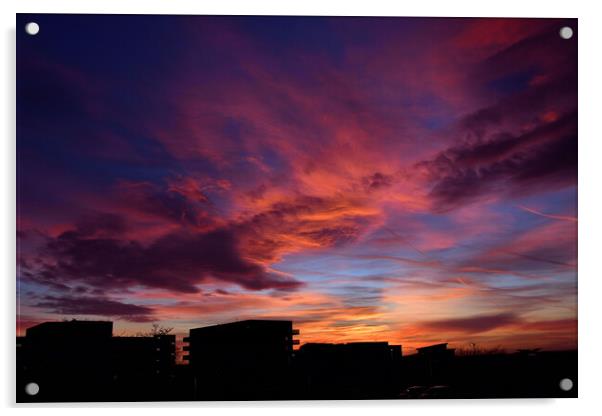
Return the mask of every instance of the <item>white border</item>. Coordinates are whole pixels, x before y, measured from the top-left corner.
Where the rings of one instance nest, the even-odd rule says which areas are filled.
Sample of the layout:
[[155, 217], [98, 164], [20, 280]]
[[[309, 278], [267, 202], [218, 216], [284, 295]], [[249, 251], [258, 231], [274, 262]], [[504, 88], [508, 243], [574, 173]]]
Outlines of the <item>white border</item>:
[[20, 0], [18, 6], [18, 12], [43, 13], [110, 13], [155, 14], [228, 14], [249, 15], [272, 14], [299, 15], [389, 16], [464, 16], [533, 17], [578, 17], [579, 8], [576, 1], [568, 2], [553, 0], [546, 1], [545, 7], [518, 0], [510, 0], [486, 5], [479, 1], [442, 1], [425, 0], [418, 2], [398, 2], [382, 0], [372, 0], [368, 2], [321, 0], [310, 0], [291, 2], [268, 0], [255, 0], [251, 1], [237, 0], [211, 1], [177, 0], [168, 1], [154, 0], [104, 0], [100, 1], [92, 0], [83, 1], [67, 0]]
[[600, 172], [602, 152], [600, 127], [602, 60], [600, 42], [602, 38], [602, 15], [596, 1], [562, 1], [528, 2], [524, 0], [504, 0], [496, 2], [461, 0], [426, 0], [407, 2], [376, 0], [357, 2], [349, 0], [307, 0], [295, 2], [260, 0], [218, 1], [170, 0], [20, 0], [12, 4], [5, 1], [0, 3], [3, 28], [1, 78], [2, 91], [0, 125], [4, 132], [1, 150], [0, 177], [4, 192], [1, 207], [2, 234], [0, 256], [4, 301], [0, 348], [4, 362], [0, 369], [0, 403], [15, 412], [14, 397], [15, 257], [15, 89], [15, 13], [106, 13], [147, 14], [266, 14], [406, 16], [488, 16], [511, 17], [579, 17], [579, 363], [579, 400], [491, 400], [415, 402], [299, 402], [207, 403], [171, 403], [23, 406], [26, 415], [44, 407], [44, 414], [80, 414], [78, 407], [87, 407], [86, 414], [105, 414], [107, 405], [117, 412], [125, 412], [132, 407], [145, 407], [144, 413], [155, 414], [165, 413], [164, 407], [175, 407], [176, 412], [208, 412], [212, 414], [231, 413], [306, 415], [310, 412], [327, 413], [339, 408], [347, 414], [360, 415], [375, 409], [383, 412], [458, 415], [506, 415], [510, 412], [520, 414], [529, 411], [549, 415], [600, 414], [600, 399], [602, 395], [601, 336], [602, 274], [600, 270], [602, 223], [602, 176]]

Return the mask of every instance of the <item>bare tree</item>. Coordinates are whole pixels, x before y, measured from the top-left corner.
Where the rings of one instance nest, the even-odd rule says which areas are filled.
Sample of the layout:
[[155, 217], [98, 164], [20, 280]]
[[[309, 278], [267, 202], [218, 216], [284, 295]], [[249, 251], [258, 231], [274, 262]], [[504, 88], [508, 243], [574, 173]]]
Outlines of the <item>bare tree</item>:
[[158, 336], [170, 334], [173, 329], [173, 327], [164, 327], [157, 323], [153, 323], [149, 332], [140, 332], [136, 333], [136, 336], [141, 337]]
[[500, 346], [492, 347], [489, 348], [479, 347], [475, 342], [470, 342], [467, 348], [460, 348], [456, 349], [456, 355], [461, 356], [473, 356], [488, 355], [503, 354], [506, 352], [505, 349]]

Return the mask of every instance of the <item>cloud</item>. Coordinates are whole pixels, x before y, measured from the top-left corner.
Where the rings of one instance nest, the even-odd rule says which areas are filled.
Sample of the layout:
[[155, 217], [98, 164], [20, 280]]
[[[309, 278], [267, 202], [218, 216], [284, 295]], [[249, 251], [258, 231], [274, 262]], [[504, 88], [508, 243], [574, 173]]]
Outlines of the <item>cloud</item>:
[[82, 237], [105, 236], [121, 235], [126, 232], [128, 227], [124, 218], [116, 214], [104, 213], [100, 213], [98, 214], [86, 217], [77, 222], [75, 226], [78, 234]]
[[281, 199], [267, 208], [259, 211], [246, 218], [242, 218], [232, 227], [241, 235], [242, 247], [248, 255], [263, 262], [273, 263], [279, 261], [283, 255], [309, 249], [323, 249], [352, 243], [358, 239], [380, 215], [379, 211], [363, 204], [361, 200], [339, 196], [326, 198], [307, 196], [295, 196]]
[[168, 184], [164, 186], [149, 182], [119, 181], [116, 187], [117, 195], [122, 204], [129, 210], [135, 210], [146, 215], [154, 216], [172, 223], [201, 227], [209, 225], [212, 220], [208, 210], [208, 199], [191, 178], [168, 179]]
[[[205, 228], [199, 228], [186, 221], [179, 227], [173, 228], [151, 241], [136, 239], [136, 233], [128, 228], [126, 219], [116, 214], [102, 214], [87, 217], [76, 223], [75, 228], [62, 232], [55, 237], [50, 236], [39, 250], [35, 261], [23, 261], [23, 276], [35, 282], [50, 286], [62, 291], [79, 283], [102, 289], [124, 289], [139, 285], [152, 288], [161, 288], [183, 293], [198, 293], [198, 285], [213, 281], [237, 285], [250, 290], [278, 289], [293, 291], [303, 284], [286, 274], [272, 270], [270, 266], [286, 254], [306, 249], [316, 249], [339, 246], [355, 241], [377, 215], [377, 211], [363, 207], [359, 202], [340, 198], [329, 199], [299, 196], [271, 204], [267, 209], [226, 222], [222, 219], [208, 221]], [[166, 205], [159, 192], [146, 201], [150, 202], [163, 201], [158, 207], [174, 207], [173, 210], [158, 210], [157, 205], [147, 204], [143, 206], [152, 213], [160, 212], [170, 218], [175, 218], [178, 205]], [[142, 194], [145, 198], [153, 187], [146, 183], [132, 185], [130, 197], [137, 201]]]
[[505, 21], [492, 19], [472, 22], [453, 40], [459, 47], [476, 54], [474, 63], [469, 66], [470, 77], [467, 83], [478, 96], [486, 98], [464, 116], [457, 120], [448, 132], [452, 143], [431, 157], [415, 164], [417, 171], [424, 169], [427, 173], [426, 187], [436, 212], [445, 212], [481, 199], [496, 199], [528, 194], [534, 194], [576, 185], [577, 157], [577, 85], [576, 42], [564, 42], [558, 35], [559, 21], [552, 20], [539, 22], [527, 21], [515, 24]]
[[564, 221], [547, 222], [537, 227], [519, 232], [504, 241], [499, 241], [495, 245], [488, 247], [477, 253], [463, 265], [477, 265], [484, 268], [503, 269], [526, 272], [531, 271], [538, 271], [547, 273], [554, 272], [575, 272], [577, 260], [577, 230], [574, 222]]
[[495, 195], [531, 194], [573, 185], [576, 183], [577, 152], [577, 120], [576, 113], [570, 113], [551, 123], [540, 125], [525, 133], [517, 135], [508, 133], [495, 135], [487, 139], [452, 146], [431, 160], [419, 163], [417, 167], [426, 169], [432, 186], [430, 196], [438, 210], [445, 211], [486, 196]]
[[174, 290], [180, 292], [198, 292], [196, 285], [209, 279], [233, 283], [252, 290], [258, 290], [270, 288], [291, 289], [299, 287], [300, 283], [287, 276], [268, 271], [265, 267], [244, 257], [240, 251], [235, 228], [218, 228], [208, 232], [196, 232], [183, 229], [163, 236], [148, 245], [118, 237], [90, 236], [91, 229], [98, 233], [101, 222], [97, 222], [94, 227], [87, 226], [65, 232], [54, 238], [50, 237], [42, 251], [38, 265], [29, 268], [28, 275], [37, 282], [56, 286], [83, 283], [99, 288], [114, 289], [137, 285]]
[[428, 330], [441, 331], [461, 332], [470, 333], [477, 333], [489, 331], [498, 328], [517, 324], [522, 321], [519, 317], [511, 313], [499, 313], [501, 314], [472, 316], [468, 317], [428, 321], [419, 324]]
[[566, 318], [564, 319], [554, 319], [526, 322], [520, 327], [524, 330], [539, 332], [560, 332], [572, 335], [576, 335], [578, 330], [577, 325], [577, 319], [573, 318]]
[[527, 36], [510, 43], [485, 59], [475, 67], [475, 74], [482, 80], [497, 79], [529, 70], [540, 73], [545, 73], [550, 77], [558, 78], [568, 74], [576, 76], [577, 52], [577, 42], [567, 42], [558, 35], [558, 28], [567, 25], [575, 25], [577, 21], [573, 20], [550, 20], [543, 23], [543, 27]]
[[387, 175], [377, 172], [372, 175], [362, 178], [362, 181], [365, 187], [369, 190], [374, 190], [391, 186], [394, 180], [391, 175]]
[[53, 313], [67, 315], [93, 315], [113, 317], [117, 317], [124, 320], [136, 322], [145, 322], [153, 320], [153, 309], [148, 307], [125, 303], [103, 298], [80, 296], [76, 297], [60, 296], [53, 296], [49, 295], [44, 297], [42, 301], [38, 302], [35, 306]]

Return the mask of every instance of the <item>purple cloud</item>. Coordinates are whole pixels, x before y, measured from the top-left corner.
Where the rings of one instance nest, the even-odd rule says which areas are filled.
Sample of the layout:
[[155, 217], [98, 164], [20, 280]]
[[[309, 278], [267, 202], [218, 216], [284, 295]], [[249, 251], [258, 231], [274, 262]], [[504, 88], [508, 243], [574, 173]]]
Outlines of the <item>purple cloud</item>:
[[437, 331], [453, 331], [471, 333], [477, 333], [489, 331], [498, 328], [520, 323], [522, 320], [517, 316], [511, 313], [500, 313], [502, 314], [486, 315], [481, 315], [462, 318], [456, 318], [440, 320], [429, 321], [421, 323], [424, 328]]
[[37, 303], [35, 306], [47, 310], [52, 313], [68, 315], [94, 315], [116, 317], [124, 320], [136, 322], [146, 322], [152, 320], [153, 310], [149, 307], [123, 303], [117, 301], [101, 298], [80, 296], [76, 297], [62, 296], [45, 296], [43, 301]]

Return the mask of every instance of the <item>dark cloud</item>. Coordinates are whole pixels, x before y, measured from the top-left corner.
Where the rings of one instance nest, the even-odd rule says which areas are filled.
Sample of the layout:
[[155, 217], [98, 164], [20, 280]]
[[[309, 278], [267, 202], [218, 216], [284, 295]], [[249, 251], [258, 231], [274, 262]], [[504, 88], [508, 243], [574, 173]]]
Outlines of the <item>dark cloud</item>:
[[503, 116], [499, 110], [499, 108], [493, 107], [488, 107], [477, 111], [463, 118], [460, 123], [462, 129], [472, 133], [478, 137], [483, 137], [486, 131], [486, 128], [493, 125], [498, 125], [503, 120]]
[[557, 113], [569, 113], [575, 111], [577, 104], [577, 78], [576, 67], [570, 71], [554, 76], [550, 74], [542, 75], [542, 80], [533, 85], [526, 86], [518, 92], [504, 96], [491, 105], [477, 110], [463, 117], [458, 123], [458, 129], [456, 133], [459, 138], [465, 138], [481, 140], [485, 139], [490, 135], [494, 135], [502, 133], [506, 130], [522, 128], [522, 125], [539, 124], [542, 114], [549, 111], [553, 111]]
[[367, 190], [374, 190], [388, 187], [392, 185], [394, 181], [392, 176], [383, 174], [379, 172], [377, 172], [372, 175], [365, 177], [361, 180], [364, 186]]
[[566, 21], [567, 22], [552, 21], [540, 31], [517, 42], [512, 44], [484, 60], [476, 69], [473, 75], [481, 80], [499, 79], [510, 74], [522, 73], [526, 71], [540, 73], [544, 72], [556, 77], [564, 73], [576, 70], [577, 56], [577, 41], [575, 37], [570, 41], [563, 39], [559, 36], [559, 28], [566, 25], [576, 26], [576, 20]]
[[153, 310], [149, 307], [123, 303], [107, 299], [95, 297], [84, 297], [80, 296], [76, 297], [60, 296], [45, 296], [43, 300], [34, 305], [35, 306], [47, 310], [52, 313], [69, 315], [92, 315], [118, 317], [124, 320], [139, 322], [146, 322], [152, 320]]
[[[63, 292], [79, 285], [105, 289], [123, 289], [138, 285], [187, 293], [199, 292], [197, 285], [211, 279], [235, 284], [250, 290], [276, 289], [285, 291], [297, 289], [302, 283], [287, 275], [269, 270], [265, 265], [278, 260], [286, 251], [298, 249], [290, 241], [300, 241], [310, 247], [330, 247], [347, 243], [356, 239], [360, 232], [362, 219], [358, 218], [347, 202], [308, 197], [300, 197], [293, 200], [272, 205], [269, 209], [231, 223], [205, 230], [183, 224], [177, 231], [171, 232], [145, 244], [137, 240], [130, 234], [121, 216], [105, 214], [79, 221], [75, 228], [46, 241], [34, 262], [25, 262], [22, 275], [26, 278], [51, 287]], [[176, 205], [155, 204], [151, 209], [166, 208], [165, 215], [175, 219], [180, 208]], [[134, 184], [132, 195], [149, 197], [150, 184]], [[332, 221], [323, 220], [323, 216], [332, 216]], [[159, 194], [154, 194], [150, 201], [155, 201]], [[315, 220], [310, 217], [317, 214], [321, 219]], [[174, 193], [174, 197], [180, 197], [180, 193]]]
[[120, 198], [130, 209], [135, 209], [148, 215], [152, 215], [169, 221], [184, 225], [201, 226], [207, 226], [212, 223], [212, 219], [208, 212], [209, 204], [208, 199], [203, 195], [197, 199], [189, 198], [190, 194], [185, 193], [181, 187], [171, 186], [162, 186], [148, 182], [127, 182], [123, 181], [118, 184], [117, 191]]
[[524, 134], [514, 135], [509, 133], [496, 135], [485, 140], [479, 140], [454, 146], [441, 153], [433, 160], [419, 163], [419, 167], [427, 168], [432, 185], [430, 196], [434, 198], [438, 209], [444, 211], [478, 198], [486, 194], [522, 194], [528, 192], [535, 193], [575, 184], [577, 168], [577, 113], [570, 113], [551, 123], [543, 124]]
[[423, 327], [430, 330], [466, 332], [467, 333], [477, 333], [489, 331], [501, 327], [517, 324], [522, 322], [520, 318], [511, 313], [500, 313], [502, 314], [488, 315], [482, 315], [470, 317], [430, 321], [420, 323]]
[[79, 235], [83, 237], [88, 237], [100, 234], [105, 235], [122, 235], [127, 229], [126, 221], [123, 217], [115, 214], [105, 213], [101, 213], [96, 215], [84, 218], [76, 224], [76, 228]]
[[65, 288], [72, 284], [86, 284], [93, 287], [112, 289], [140, 285], [190, 293], [199, 291], [195, 285], [209, 278], [234, 283], [251, 290], [274, 288], [279, 289], [293, 289], [299, 286], [299, 282], [270, 272], [258, 263], [246, 259], [240, 251], [238, 238], [234, 229], [225, 227], [208, 232], [193, 232], [183, 230], [165, 235], [148, 245], [118, 237], [90, 236], [90, 231], [99, 232], [99, 221], [95, 228], [87, 223], [85, 227], [69, 231], [48, 240], [41, 254], [38, 267], [28, 267], [24, 276], [43, 284]]
[[512, 195], [543, 192], [576, 184], [577, 160], [577, 42], [562, 40], [558, 34], [558, 22], [553, 22], [535, 35], [525, 38], [488, 57], [475, 66], [472, 73], [474, 85], [481, 85], [482, 92], [493, 98], [493, 103], [468, 114], [457, 123], [452, 133], [457, 139], [456, 143], [430, 160], [418, 163], [417, 167], [426, 168], [431, 184], [430, 192], [437, 210], [445, 211], [488, 195]]

